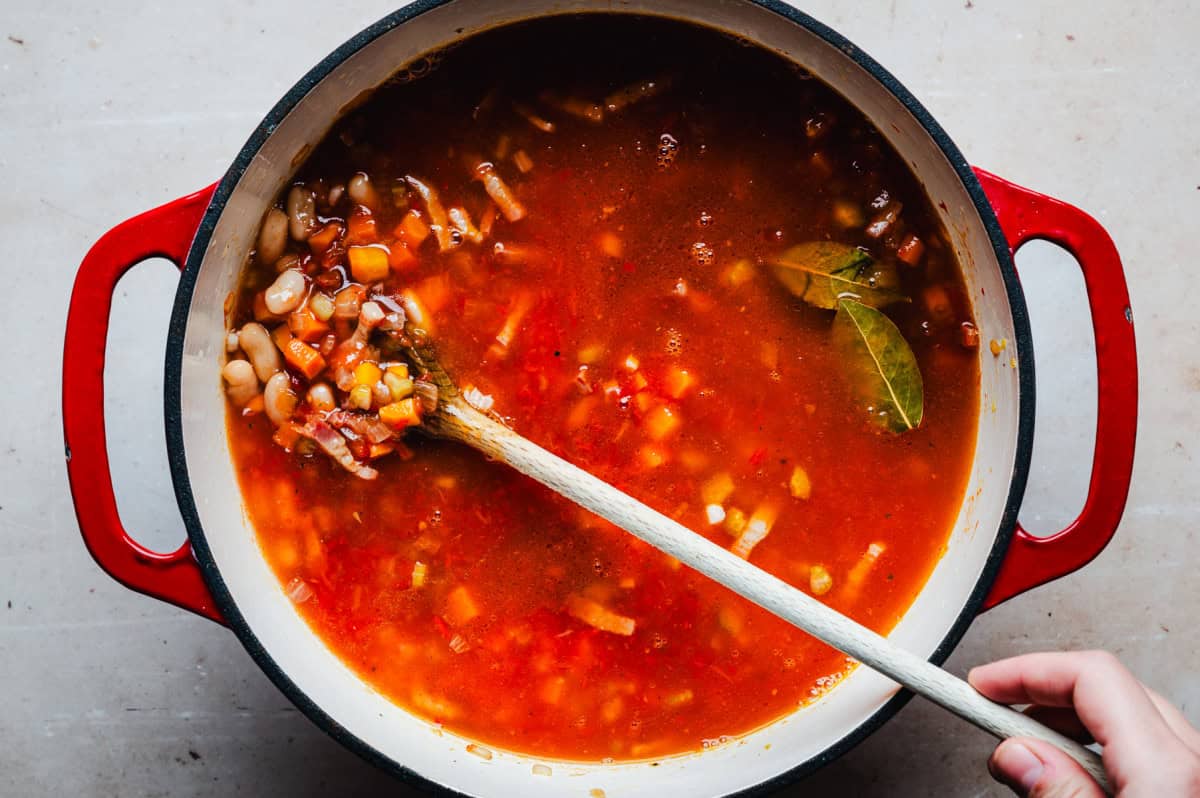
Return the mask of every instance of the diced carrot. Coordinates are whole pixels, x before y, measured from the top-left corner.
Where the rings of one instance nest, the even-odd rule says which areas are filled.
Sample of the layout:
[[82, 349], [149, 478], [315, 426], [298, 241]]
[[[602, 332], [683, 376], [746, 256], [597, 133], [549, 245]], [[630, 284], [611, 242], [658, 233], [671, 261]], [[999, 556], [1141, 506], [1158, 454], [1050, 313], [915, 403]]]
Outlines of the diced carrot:
[[968, 321], [962, 323], [960, 328], [961, 332], [961, 342], [964, 347], [970, 349], [978, 348], [980, 340], [980, 336], [978, 328], [972, 323]]
[[668, 437], [677, 431], [682, 421], [677, 412], [667, 405], [660, 405], [648, 413], [643, 421], [648, 434], [653, 440], [660, 441]]
[[278, 321], [280, 317], [272, 313], [267, 307], [265, 303], [265, 290], [255, 294], [252, 309], [255, 320], [261, 322]]
[[632, 384], [634, 391], [643, 391], [649, 384], [647, 379], [640, 371], [635, 373], [632, 380]]
[[691, 391], [695, 384], [695, 379], [690, 372], [677, 366], [673, 365], [668, 368], [664, 381], [664, 389], [667, 395], [674, 399], [681, 399]]
[[391, 443], [387, 442], [381, 443], [371, 443], [368, 455], [368, 459], [376, 459], [387, 455], [393, 452], [395, 448]]
[[915, 235], [909, 234], [903, 241], [897, 249], [896, 254], [900, 260], [910, 266], [918, 266], [925, 251], [924, 243]]
[[667, 458], [663, 452], [658, 448], [652, 445], [647, 444], [639, 450], [639, 459], [643, 467], [650, 469], [656, 468], [664, 464]]
[[444, 614], [445, 619], [451, 626], [463, 626], [482, 614], [480, 608], [465, 586], [459, 585], [449, 592], [446, 599], [446, 608]]
[[789, 481], [789, 490], [792, 496], [799, 499], [806, 500], [811, 497], [812, 488], [810, 479], [806, 471], [800, 466], [796, 466], [794, 469]]
[[249, 416], [261, 414], [264, 410], [264, 402], [263, 395], [260, 393], [252, 398], [242, 409], [243, 416]]
[[637, 393], [633, 400], [634, 405], [638, 412], [644, 415], [648, 413], [654, 408], [656, 401], [649, 393]]
[[436, 313], [447, 305], [451, 297], [451, 287], [449, 274], [444, 273], [423, 279], [414, 289], [424, 305], [431, 312]]
[[329, 326], [318, 319], [308, 307], [304, 307], [288, 315], [288, 328], [293, 336], [303, 341], [310, 343], [318, 340], [329, 330]]
[[284, 424], [276, 429], [272, 439], [275, 444], [286, 450], [290, 451], [301, 436], [291, 424]]
[[729, 472], [720, 472], [707, 481], [701, 488], [701, 499], [707, 504], [722, 504], [727, 500], [734, 490], [734, 484]]
[[317, 376], [326, 366], [325, 360], [317, 350], [297, 338], [291, 338], [283, 349], [283, 353], [288, 364], [310, 380]]
[[347, 221], [347, 240], [356, 244], [369, 244], [378, 241], [377, 224], [369, 209], [359, 205], [352, 213]]
[[419, 404], [412, 396], [386, 405], [379, 409], [379, 416], [381, 421], [395, 429], [403, 429], [409, 426], [414, 426], [420, 423], [420, 417]]
[[415, 327], [423, 329], [429, 333], [433, 332], [433, 321], [431, 311], [427, 308], [419, 295], [410, 288], [405, 288], [401, 293], [400, 300], [407, 314], [408, 321]]
[[389, 274], [389, 250], [381, 245], [368, 245], [366, 246], [353, 246], [349, 248], [348, 253], [352, 274], [359, 283], [372, 283], [384, 280]]
[[409, 247], [403, 240], [398, 240], [389, 246], [388, 262], [392, 270], [397, 271], [406, 271], [412, 269], [418, 264], [418, 260]]
[[420, 212], [414, 209], [410, 209], [393, 230], [394, 235], [414, 251], [418, 248], [429, 235], [431, 231]]
[[373, 386], [382, 379], [382, 371], [376, 363], [369, 361], [363, 361], [356, 366], [353, 373], [353, 380], [355, 385], [360, 385]]
[[271, 336], [277, 347], [281, 352], [285, 352], [289, 341], [293, 339], [293, 335], [288, 324], [280, 324], [272, 330]]
[[327, 223], [319, 230], [311, 235], [308, 240], [310, 248], [314, 253], [319, 254], [326, 252], [341, 235], [343, 231], [341, 222], [332, 221]]
[[566, 430], [570, 432], [575, 432], [584, 426], [587, 422], [592, 412], [599, 401], [599, 397], [593, 395], [582, 398], [573, 406], [566, 417], [564, 425]]
[[386, 369], [387, 373], [402, 379], [408, 379], [410, 376], [409, 368], [407, 363], [397, 363], [389, 365]]

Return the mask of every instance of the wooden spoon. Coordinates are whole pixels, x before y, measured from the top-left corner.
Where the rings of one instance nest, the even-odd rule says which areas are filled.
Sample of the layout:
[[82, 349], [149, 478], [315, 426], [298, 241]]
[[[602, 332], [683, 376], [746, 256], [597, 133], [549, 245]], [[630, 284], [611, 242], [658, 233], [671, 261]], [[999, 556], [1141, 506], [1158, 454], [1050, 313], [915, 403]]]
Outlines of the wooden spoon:
[[880, 635], [565, 460], [540, 447], [467, 403], [438, 360], [432, 345], [417, 333], [405, 348], [418, 370], [428, 373], [440, 390], [436, 409], [425, 417], [420, 428], [435, 437], [461, 442], [543, 484], [804, 631], [999, 738], [1028, 737], [1054, 745], [1080, 764], [1107, 793], [1113, 794], [1099, 754], [1011, 708], [989, 700], [963, 680], [888, 641]]

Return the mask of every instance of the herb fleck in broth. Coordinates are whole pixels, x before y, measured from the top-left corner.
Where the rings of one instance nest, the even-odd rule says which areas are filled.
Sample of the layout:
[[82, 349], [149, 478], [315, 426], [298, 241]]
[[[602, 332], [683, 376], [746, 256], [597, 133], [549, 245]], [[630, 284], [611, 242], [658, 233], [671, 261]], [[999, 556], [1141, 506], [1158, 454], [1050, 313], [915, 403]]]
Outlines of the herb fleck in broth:
[[[268, 218], [230, 321], [229, 432], [248, 510], [283, 589], [326, 643], [376, 688], [413, 712], [489, 745], [552, 757], [592, 760], [661, 757], [759, 727], [826, 692], [849, 671], [844, 657], [530, 481], [463, 448], [403, 433], [432, 398], [393, 352], [398, 315], [434, 333], [442, 357], [478, 407], [497, 413], [525, 435], [878, 631], [888, 631], [911, 603], [943, 551], [961, 500], [973, 450], [978, 397], [977, 336], [950, 246], [917, 182], [876, 130], [828, 88], [770, 54], [706, 30], [660, 19], [568, 16], [497, 29], [444, 52], [417, 80], [394, 81], [344, 118], [311, 156]], [[900, 375], [913, 425], [884, 424], [859, 375], [885, 343], [890, 360], [917, 365]], [[883, 330], [881, 312], [900, 334], [838, 345], [835, 319], [847, 309]], [[813, 267], [812, 252], [844, 256]]]

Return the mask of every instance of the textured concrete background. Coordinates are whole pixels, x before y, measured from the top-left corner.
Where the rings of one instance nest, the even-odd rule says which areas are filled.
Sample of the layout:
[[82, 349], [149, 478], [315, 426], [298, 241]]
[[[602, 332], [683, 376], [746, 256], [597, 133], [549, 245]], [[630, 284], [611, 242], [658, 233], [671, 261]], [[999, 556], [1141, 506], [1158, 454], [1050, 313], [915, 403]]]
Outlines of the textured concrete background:
[[[290, 706], [221, 627], [126, 591], [97, 570], [80, 543], [66, 485], [58, 410], [62, 332], [70, 283], [85, 249], [115, 222], [217, 179], [259, 118], [303, 72], [339, 43], [393, 8], [381, 0], [351, 0], [326, 10], [275, 0], [174, 3], [5, 3], [0, 19], [0, 270], [12, 298], [3, 327], [0, 456], [0, 795], [175, 796], [404, 794], [399, 785], [337, 746]], [[1007, 654], [1038, 649], [1102, 646], [1111, 650], [1199, 721], [1200, 582], [1194, 574], [1200, 483], [1193, 460], [1200, 448], [1200, 340], [1195, 235], [1200, 206], [1199, 6], [1182, 2], [944, 2], [819, 0], [804, 7], [880, 60], [924, 102], [974, 163], [1089, 209], [1108, 227], [1124, 255], [1140, 337], [1142, 409], [1137, 465], [1129, 510], [1113, 545], [1089, 568], [980, 617], [949, 664], [956, 671]], [[1033, 317], [1039, 381], [1037, 451], [1023, 519], [1037, 531], [1060, 529], [1082, 504], [1094, 417], [1092, 347], [1077, 270], [1069, 258], [1049, 245], [1032, 245], [1018, 257]], [[110, 341], [108, 426], [126, 524], [146, 543], [163, 547], [183, 537], [165, 468], [161, 424], [162, 345], [175, 278], [166, 264], [151, 262], [122, 283]], [[1000, 795], [983, 768], [990, 741], [951, 717], [915, 701], [871, 740], [788, 794]]]

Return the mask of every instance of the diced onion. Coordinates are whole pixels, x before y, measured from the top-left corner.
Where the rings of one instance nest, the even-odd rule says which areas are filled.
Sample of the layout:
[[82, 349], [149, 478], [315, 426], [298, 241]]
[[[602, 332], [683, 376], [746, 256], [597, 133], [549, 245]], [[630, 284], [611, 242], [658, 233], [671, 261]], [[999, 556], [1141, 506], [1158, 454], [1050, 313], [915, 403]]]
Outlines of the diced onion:
[[423, 412], [427, 414], [431, 414], [435, 412], [438, 406], [439, 396], [439, 390], [437, 385], [431, 382], [422, 380], [419, 380], [414, 383], [414, 394], [419, 401]]
[[293, 603], [300, 604], [304, 603], [314, 595], [312, 589], [304, 580], [297, 578], [293, 578], [288, 584], [285, 590], [285, 594]]
[[466, 746], [466, 751], [485, 760], [490, 761], [493, 757], [492, 751], [477, 744], [471, 743]]
[[707, 520], [710, 525], [714, 525], [719, 524], [725, 520], [726, 513], [723, 507], [718, 504], [708, 504], [705, 509]]
[[615, 613], [596, 602], [573, 594], [567, 600], [567, 612], [573, 617], [599, 630], [630, 637], [636, 629], [635, 619]]
[[767, 504], [757, 508], [748, 521], [745, 529], [732, 546], [731, 551], [738, 556], [744, 559], [748, 559], [752, 550], [768, 535], [775, 520], [777, 513], [775, 509]]
[[477, 410], [481, 412], [486, 413], [490, 411], [494, 404], [494, 398], [490, 395], [482, 393], [479, 389], [474, 386], [470, 386], [462, 392], [462, 396], [465, 401]]

